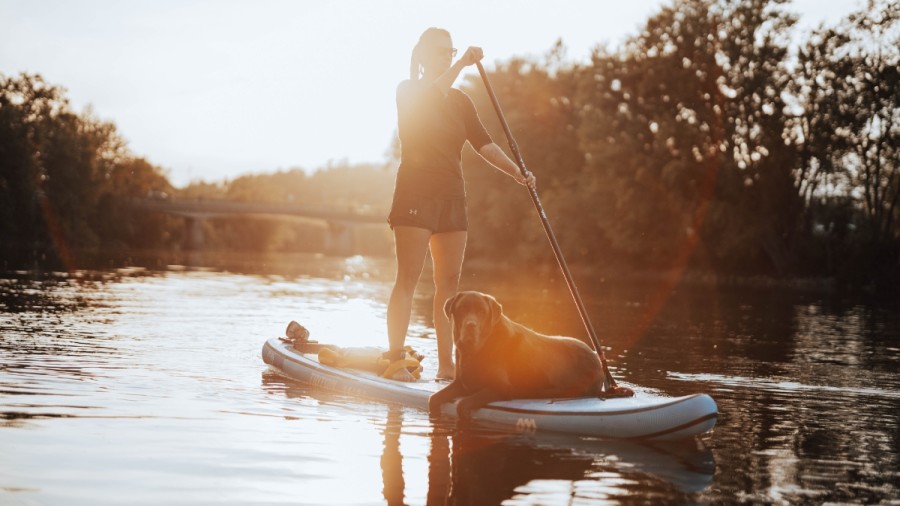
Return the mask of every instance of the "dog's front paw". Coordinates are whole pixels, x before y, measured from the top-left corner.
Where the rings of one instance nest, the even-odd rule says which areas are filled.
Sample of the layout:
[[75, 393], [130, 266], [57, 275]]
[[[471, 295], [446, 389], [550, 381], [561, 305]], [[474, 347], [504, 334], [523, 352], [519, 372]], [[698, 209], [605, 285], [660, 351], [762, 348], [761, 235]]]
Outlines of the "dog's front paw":
[[463, 399], [458, 402], [456, 407], [458, 419], [463, 422], [467, 422], [471, 420], [471, 416], [473, 411], [477, 409], [469, 399]]
[[445, 402], [439, 397], [432, 395], [429, 399], [428, 406], [429, 414], [433, 417], [440, 416], [441, 412], [441, 407]]

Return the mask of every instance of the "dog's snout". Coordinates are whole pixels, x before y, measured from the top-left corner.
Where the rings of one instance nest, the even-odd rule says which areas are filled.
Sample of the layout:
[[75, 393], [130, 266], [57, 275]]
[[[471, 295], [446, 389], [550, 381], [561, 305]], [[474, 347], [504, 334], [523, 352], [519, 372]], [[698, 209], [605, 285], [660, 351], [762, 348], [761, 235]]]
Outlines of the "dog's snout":
[[461, 329], [463, 336], [468, 337], [473, 337], [477, 334], [479, 329], [479, 325], [477, 321], [473, 319], [469, 319], [464, 321]]
[[458, 344], [465, 347], [470, 346], [478, 340], [479, 330], [478, 322], [475, 319], [469, 318], [460, 323], [458, 339]]

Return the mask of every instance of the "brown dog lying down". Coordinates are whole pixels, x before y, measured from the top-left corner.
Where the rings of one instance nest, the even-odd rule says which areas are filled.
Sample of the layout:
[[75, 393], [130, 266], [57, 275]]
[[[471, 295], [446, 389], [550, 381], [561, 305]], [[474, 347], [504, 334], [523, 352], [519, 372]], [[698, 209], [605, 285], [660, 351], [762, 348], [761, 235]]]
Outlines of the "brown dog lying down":
[[456, 354], [456, 377], [449, 385], [432, 395], [429, 400], [430, 413], [439, 413], [441, 405], [462, 397], [457, 406], [458, 417], [465, 420], [475, 410], [493, 401], [528, 398], [554, 398], [592, 396], [600, 394], [603, 387], [604, 375], [598, 355], [586, 344], [574, 338], [542, 335], [503, 316], [501, 305], [491, 296], [479, 292], [470, 291], [459, 293], [445, 302], [444, 312], [451, 321]]

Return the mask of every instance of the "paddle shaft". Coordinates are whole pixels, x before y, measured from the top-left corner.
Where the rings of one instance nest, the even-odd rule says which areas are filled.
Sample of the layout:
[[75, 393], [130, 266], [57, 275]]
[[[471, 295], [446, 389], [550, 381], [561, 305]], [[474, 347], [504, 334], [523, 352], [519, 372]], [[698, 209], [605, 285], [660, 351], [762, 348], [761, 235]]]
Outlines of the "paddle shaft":
[[[578, 311], [603, 367], [608, 386], [614, 389], [617, 385], [611, 374], [598, 337], [590, 320], [585, 307], [551, 226], [547, 217], [535, 188], [529, 185], [528, 189], [558, 264], [563, 274], [568, 287], [577, 307]], [[527, 177], [529, 173], [494, 92], [487, 75], [479, 60], [476, 65], [508, 141], [513, 158], [523, 177]]]

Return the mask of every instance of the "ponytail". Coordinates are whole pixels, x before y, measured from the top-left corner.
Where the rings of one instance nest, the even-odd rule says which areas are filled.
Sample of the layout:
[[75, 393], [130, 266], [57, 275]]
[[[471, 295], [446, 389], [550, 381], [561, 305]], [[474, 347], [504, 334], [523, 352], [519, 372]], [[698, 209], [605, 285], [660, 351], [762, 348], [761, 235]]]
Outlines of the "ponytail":
[[421, 75], [421, 62], [422, 42], [420, 37], [419, 42], [415, 45], [412, 51], [411, 57], [410, 68], [410, 80], [414, 81], [419, 79]]

